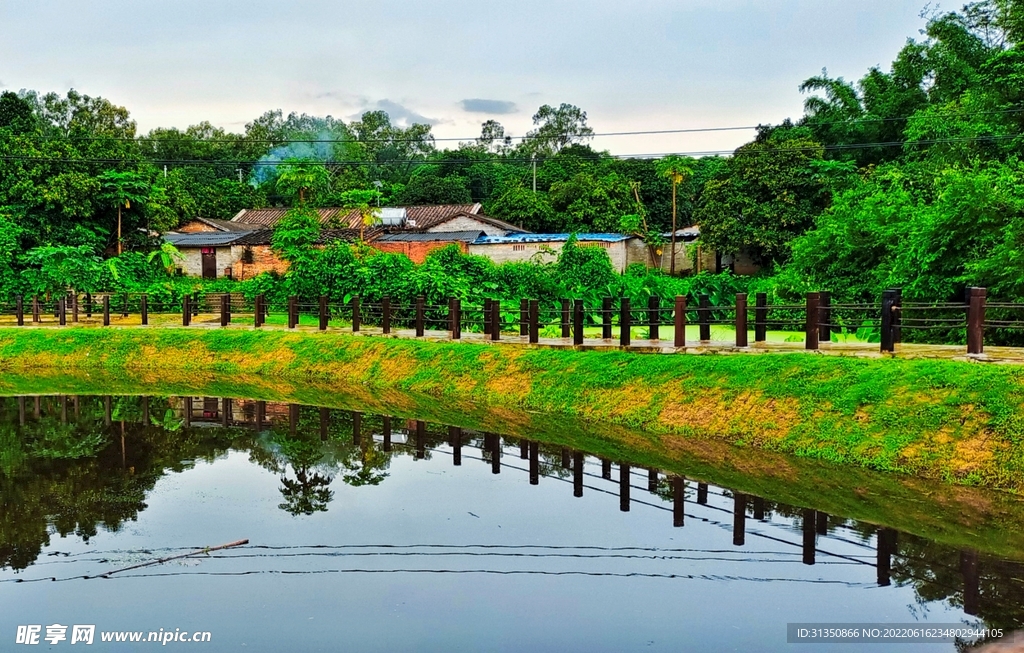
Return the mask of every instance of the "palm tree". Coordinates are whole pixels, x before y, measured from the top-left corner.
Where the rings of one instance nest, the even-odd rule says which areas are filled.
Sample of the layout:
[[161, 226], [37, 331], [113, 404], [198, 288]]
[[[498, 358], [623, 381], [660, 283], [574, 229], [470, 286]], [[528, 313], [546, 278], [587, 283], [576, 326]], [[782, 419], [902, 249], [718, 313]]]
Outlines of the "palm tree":
[[315, 161], [299, 159], [287, 159], [281, 163], [285, 166], [276, 181], [276, 189], [283, 194], [297, 194], [300, 206], [305, 204], [307, 191], [315, 191], [327, 188], [330, 184], [330, 175], [325, 166]]
[[138, 205], [144, 203], [149, 195], [151, 187], [148, 181], [137, 173], [130, 171], [121, 172], [113, 171], [107, 171], [98, 176], [101, 187], [101, 198], [115, 204], [117, 208], [117, 255], [121, 254], [123, 250], [122, 239], [122, 208], [131, 209], [131, 202], [135, 201]]
[[379, 202], [380, 194], [377, 190], [351, 190], [342, 193], [340, 197], [344, 208], [353, 209], [359, 212], [361, 218], [359, 239], [363, 242], [366, 228], [381, 225], [381, 210], [374, 204]]
[[695, 160], [688, 157], [668, 156], [659, 161], [657, 168], [659, 174], [670, 179], [672, 183], [672, 215], [671, 238], [670, 267], [670, 274], [675, 275], [676, 243], [677, 219], [677, 187], [692, 175]]

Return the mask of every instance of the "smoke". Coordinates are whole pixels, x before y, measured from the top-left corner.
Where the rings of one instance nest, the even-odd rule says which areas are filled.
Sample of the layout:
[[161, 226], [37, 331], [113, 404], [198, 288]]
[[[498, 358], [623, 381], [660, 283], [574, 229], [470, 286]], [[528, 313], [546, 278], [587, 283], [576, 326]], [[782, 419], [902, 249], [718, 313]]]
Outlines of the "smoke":
[[336, 160], [334, 154], [336, 149], [340, 149], [344, 144], [340, 135], [327, 130], [322, 130], [314, 134], [300, 135], [293, 136], [298, 140], [272, 149], [269, 153], [261, 157], [253, 169], [249, 180], [251, 185], [256, 186], [275, 179], [279, 173], [277, 164], [289, 159], [296, 159], [312, 161], [327, 162]]

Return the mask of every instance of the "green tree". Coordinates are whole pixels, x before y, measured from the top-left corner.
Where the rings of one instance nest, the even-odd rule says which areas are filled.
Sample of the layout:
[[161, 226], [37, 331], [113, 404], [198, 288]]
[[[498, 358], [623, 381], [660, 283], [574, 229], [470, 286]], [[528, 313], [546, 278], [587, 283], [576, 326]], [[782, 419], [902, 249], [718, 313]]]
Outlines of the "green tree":
[[121, 254], [123, 250], [122, 227], [122, 209], [130, 209], [133, 201], [138, 205], [144, 204], [151, 190], [149, 182], [138, 173], [131, 171], [116, 171], [110, 170], [101, 174], [98, 178], [100, 189], [100, 199], [109, 206], [115, 206], [117, 211], [117, 255]]
[[[695, 162], [691, 157], [668, 156], [658, 161], [658, 172], [672, 183], [672, 215], [670, 245], [670, 274], [674, 275], [676, 271], [676, 233], [678, 229], [677, 212], [677, 190], [680, 184], [687, 180], [693, 173]], [[636, 201], [639, 203], [639, 196]]]

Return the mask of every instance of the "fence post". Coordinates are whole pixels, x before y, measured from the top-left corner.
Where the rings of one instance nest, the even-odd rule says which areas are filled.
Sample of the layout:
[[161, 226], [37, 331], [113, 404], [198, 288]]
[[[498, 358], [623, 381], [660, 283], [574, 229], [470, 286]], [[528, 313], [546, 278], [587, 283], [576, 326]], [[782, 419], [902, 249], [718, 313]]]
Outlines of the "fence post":
[[67, 295], [61, 297], [58, 304], [59, 320], [59, 326], [66, 326], [66, 319]]
[[391, 305], [390, 296], [384, 296], [382, 299], [382, 330], [383, 334], [391, 334]]
[[536, 345], [539, 341], [539, 300], [529, 300], [529, 342]]
[[85, 297], [85, 307], [86, 315], [87, 319], [91, 319], [93, 310], [93, 304], [92, 297], [91, 293], [86, 292]]
[[127, 318], [129, 314], [129, 308], [128, 304], [129, 298], [128, 293], [123, 293], [122, 310], [122, 318]]
[[79, 312], [78, 297], [77, 291], [72, 294], [72, 321], [75, 323], [79, 322]]
[[756, 293], [755, 298], [755, 342], [766, 342], [767, 322], [767, 316], [768, 312], [767, 305], [767, 297], [766, 293]]
[[491, 304], [492, 300], [486, 297], [483, 302], [483, 333], [485, 336], [489, 336], [491, 332]]
[[649, 336], [649, 340], [660, 340], [660, 321], [661, 317], [660, 304], [660, 297], [653, 295], [648, 299], [648, 314]]
[[967, 325], [967, 336], [968, 354], [979, 355], [983, 353], [985, 312], [987, 289], [979, 287], [970, 287], [969, 292], [968, 316]]
[[455, 323], [455, 308], [454, 310], [455, 298], [450, 296], [448, 303], [448, 330], [452, 338], [454, 339], [454, 334], [456, 330]]
[[624, 297], [621, 299], [620, 312], [620, 346], [627, 347], [630, 345], [631, 337], [631, 310], [629, 298]]
[[453, 324], [453, 339], [457, 340], [461, 340], [461, 299], [457, 298], [453, 302], [454, 311]]
[[491, 305], [491, 341], [498, 341], [500, 338], [501, 328], [502, 326], [500, 312], [500, 300], [492, 300]]
[[40, 311], [40, 307], [39, 300], [38, 296], [33, 296], [32, 305], [32, 321], [36, 323], [41, 322]]
[[[141, 325], [148, 325], [148, 298], [147, 294], [142, 294], [140, 297], [140, 303]], [[91, 303], [91, 297], [88, 301]], [[91, 312], [91, 305], [90, 309]]]
[[24, 315], [23, 296], [18, 294], [16, 302], [16, 306], [17, 326], [24, 326]]
[[571, 335], [570, 320], [570, 299], [561, 299], [561, 338], [569, 338]]
[[328, 297], [325, 295], [319, 295], [319, 322], [318, 327], [320, 331], [326, 331], [328, 324]]
[[583, 299], [575, 299], [573, 306], [573, 345], [583, 345], [584, 337], [583, 327], [584, 307]]
[[710, 329], [710, 318], [709, 297], [706, 293], [699, 296], [698, 314], [698, 318], [700, 333], [700, 339], [703, 343], [711, 340]]
[[291, 296], [288, 300], [288, 328], [291, 329], [296, 328], [298, 324], [298, 296]]
[[880, 350], [883, 352], [894, 352], [893, 308], [896, 302], [896, 293], [892, 289], [883, 291], [881, 307], [881, 323]]
[[220, 300], [220, 327], [226, 327], [229, 321], [228, 312], [228, 306], [229, 296], [226, 294], [222, 294]]
[[264, 298], [262, 294], [257, 294], [254, 300], [254, 327], [257, 328], [261, 326], [264, 313], [263, 310], [263, 304]]
[[[110, 326], [109, 295], [104, 295], [102, 303], [103, 317], [103, 326]], [[187, 327], [187, 318], [184, 323]]]
[[818, 316], [820, 303], [820, 297], [819, 293], [814, 292], [806, 294], [806, 299], [805, 350], [817, 350], [819, 342], [818, 339], [819, 331]]
[[748, 297], [747, 293], [737, 293], [735, 299], [735, 326], [736, 332], [735, 336], [736, 347], [748, 347], [748, 332], [747, 328], [748, 316]]
[[[186, 327], [190, 325], [191, 315], [191, 308], [190, 304], [191, 300], [191, 295], [185, 294], [182, 298], [182, 324]], [[105, 322], [109, 324], [109, 295], [105, 295], [104, 300]]]
[[677, 348], [685, 348], [686, 312], [686, 298], [682, 295], [675, 296], [674, 311], [674, 346]]
[[529, 336], [529, 300], [525, 299], [521, 299], [520, 304], [520, 336]]
[[415, 333], [416, 337], [423, 337], [425, 330], [425, 300], [424, 296], [419, 296], [416, 298], [415, 311]]
[[818, 321], [819, 327], [819, 335], [818, 333], [819, 342], [831, 342], [831, 301], [830, 292], [824, 291], [819, 293], [819, 317]]
[[354, 295], [351, 301], [353, 310], [352, 327], [352, 332], [355, 333], [360, 331], [361, 323], [361, 299], [359, 295]]
[[612, 339], [612, 313], [613, 315], [612, 301], [612, 297], [604, 297], [602, 300], [602, 338], [606, 340]]
[[902, 332], [901, 328], [902, 318], [902, 288], [894, 288], [895, 298], [893, 316], [893, 340], [894, 344], [898, 344], [902, 342]]

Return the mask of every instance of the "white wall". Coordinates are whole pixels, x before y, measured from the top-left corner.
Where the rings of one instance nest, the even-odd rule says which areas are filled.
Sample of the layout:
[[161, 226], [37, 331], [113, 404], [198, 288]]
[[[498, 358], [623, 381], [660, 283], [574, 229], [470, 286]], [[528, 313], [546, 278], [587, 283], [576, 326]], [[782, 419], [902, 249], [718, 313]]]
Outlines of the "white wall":
[[[202, 277], [202, 247], [178, 247], [179, 251], [185, 258], [176, 262], [176, 267], [181, 267], [185, 275]], [[239, 246], [231, 247], [215, 247], [217, 278], [224, 277], [226, 268], [234, 266], [238, 261], [244, 248]], [[232, 270], [237, 275], [237, 267]]]
[[[553, 262], [564, 245], [566, 241], [551, 241], [543, 243], [514, 243], [470, 244], [468, 253], [487, 257], [496, 263], [501, 263], [513, 261], [529, 261], [540, 253], [542, 262]], [[591, 241], [580, 241], [580, 246], [593, 246], [602, 248], [607, 252], [615, 270], [622, 273], [629, 263], [633, 262], [627, 254], [627, 243], [640, 242], [637, 238], [617, 242]]]
[[508, 235], [506, 231], [500, 228], [467, 216], [459, 216], [435, 226], [427, 230], [427, 232], [434, 233], [440, 233], [462, 231], [482, 231], [489, 236], [503, 236]]

